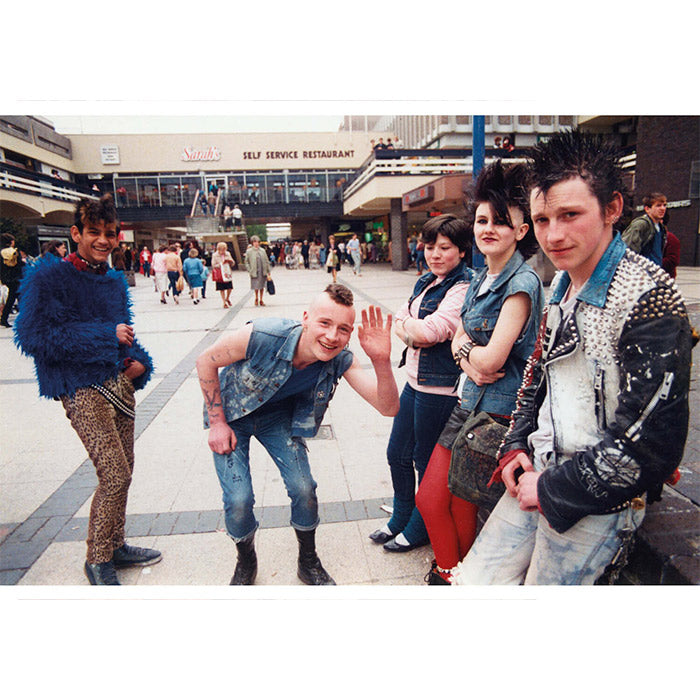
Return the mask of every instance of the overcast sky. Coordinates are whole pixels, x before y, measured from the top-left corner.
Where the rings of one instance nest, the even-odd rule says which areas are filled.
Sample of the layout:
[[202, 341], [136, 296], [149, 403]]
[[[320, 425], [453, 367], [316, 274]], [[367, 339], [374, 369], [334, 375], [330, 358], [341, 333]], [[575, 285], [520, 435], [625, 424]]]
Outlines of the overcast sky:
[[68, 134], [117, 134], [140, 133], [236, 133], [315, 132], [333, 132], [337, 131], [343, 119], [342, 115], [309, 116], [297, 115], [183, 115], [155, 116], [143, 115], [110, 116], [106, 115], [76, 116], [64, 115], [44, 115], [52, 122], [59, 133]]

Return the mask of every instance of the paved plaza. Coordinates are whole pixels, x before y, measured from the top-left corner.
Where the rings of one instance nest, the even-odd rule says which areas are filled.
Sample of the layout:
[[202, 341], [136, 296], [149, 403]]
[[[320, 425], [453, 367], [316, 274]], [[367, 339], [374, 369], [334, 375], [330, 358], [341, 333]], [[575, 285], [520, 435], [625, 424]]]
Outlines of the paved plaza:
[[[227, 585], [235, 567], [236, 549], [224, 531], [220, 489], [202, 423], [202, 400], [195, 369], [195, 358], [223, 333], [255, 318], [279, 316], [300, 319], [308, 303], [331, 280], [326, 271], [273, 269], [278, 294], [266, 298], [267, 307], [255, 307], [246, 272], [235, 272], [232, 308], [224, 310], [210, 280], [207, 298], [195, 307], [186, 293], [177, 307], [169, 297], [167, 306], [161, 305], [151, 280], [138, 275], [133, 293], [136, 335], [153, 356], [156, 368], [153, 380], [137, 394], [136, 465], [127, 508], [127, 536], [131, 544], [157, 548], [163, 552], [163, 561], [152, 567], [120, 571], [123, 584], [205, 586]], [[88, 513], [96, 478], [83, 447], [66, 418], [60, 403], [39, 398], [31, 360], [17, 351], [9, 329], [0, 329], [0, 432], [2, 439], [0, 466], [0, 584], [46, 586], [88, 585], [83, 570]], [[318, 436], [308, 442], [313, 475], [318, 483], [321, 523], [317, 535], [318, 551], [327, 570], [341, 586], [420, 586], [433, 558], [429, 545], [405, 554], [388, 553], [367, 538], [388, 517], [382, 506], [391, 504], [392, 487], [385, 452], [392, 419], [381, 416], [341, 381]], [[289, 502], [279, 473], [261, 445], [251, 442], [252, 473], [260, 531], [257, 537], [259, 564], [257, 586], [304, 586], [296, 577], [296, 541], [289, 523]], [[354, 291], [358, 312], [372, 302], [393, 313], [408, 297], [416, 278], [415, 271], [394, 272], [386, 265], [366, 265], [358, 278], [347, 265], [338, 277]], [[678, 281], [691, 309], [700, 310], [700, 277], [694, 268], [681, 268]], [[694, 382], [690, 454], [697, 470], [700, 444], [695, 424], [698, 392]], [[394, 341], [392, 359], [399, 389], [405, 381], [404, 369], [397, 368], [402, 347]], [[371, 368], [354, 335], [350, 345], [371, 372]]]

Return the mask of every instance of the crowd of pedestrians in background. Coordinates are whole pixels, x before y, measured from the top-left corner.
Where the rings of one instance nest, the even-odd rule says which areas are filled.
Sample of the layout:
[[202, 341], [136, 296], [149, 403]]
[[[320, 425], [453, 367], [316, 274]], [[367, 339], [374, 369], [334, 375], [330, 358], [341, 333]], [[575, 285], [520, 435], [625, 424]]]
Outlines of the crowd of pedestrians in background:
[[[692, 333], [684, 303], [673, 282], [678, 250], [665, 225], [667, 197], [654, 191], [643, 198], [644, 214], [621, 227], [625, 187], [617, 150], [601, 138], [575, 131], [557, 134], [532, 149], [532, 163], [506, 166], [497, 160], [484, 168], [470, 188], [466, 219], [450, 214], [429, 218], [408, 246], [419, 277], [409, 298], [396, 313], [393, 332], [402, 344], [407, 381], [399, 398], [390, 363], [390, 329], [375, 306], [363, 312], [358, 340], [373, 364], [373, 377], [346, 348], [355, 321], [352, 293], [336, 280], [344, 264], [359, 275], [375, 241], [329, 235], [327, 247], [313, 238], [264, 245], [253, 235], [242, 259], [259, 307], [275, 264], [291, 269], [327, 269], [331, 283], [304, 314], [303, 323], [271, 318], [237, 331], [198, 359], [198, 371], [211, 427], [209, 441], [223, 491], [227, 530], [237, 546], [238, 562], [232, 584], [251, 585], [258, 569], [252, 540], [257, 526], [253, 513], [246, 451], [236, 450], [237, 436], [257, 435], [278, 464], [292, 498], [292, 519], [300, 545], [299, 578], [312, 585], [333, 585], [316, 554], [313, 534], [318, 523], [316, 496], [302, 437], [313, 437], [335, 388], [321, 383], [346, 377], [352, 388], [384, 415], [394, 418], [386, 452], [394, 493], [391, 519], [368, 536], [390, 553], [402, 553], [430, 543], [436, 556], [425, 578], [430, 585], [497, 584], [593, 584], [613, 561], [624, 561], [647, 504], [659, 499], [664, 483], [675, 483], [687, 433]], [[98, 203], [79, 203], [71, 235], [78, 248], [58, 264], [66, 246], [49, 244], [37, 264], [25, 264], [12, 236], [3, 236], [0, 272], [8, 293], [0, 322], [4, 326], [20, 289], [17, 344], [35, 359], [42, 396], [59, 396], [89, 453], [101, 451], [92, 424], [100, 394], [133, 420], [133, 391], [149, 380], [151, 359], [134, 338], [125, 280], [114, 272], [132, 265], [153, 282], [163, 304], [188, 292], [195, 306], [206, 297], [206, 280], [210, 275], [228, 309], [237, 262], [228, 243], [219, 241], [211, 257], [193, 241], [134, 252], [119, 243], [116, 211], [107, 196]], [[104, 343], [105, 369], [94, 376], [77, 355], [67, 368], [54, 362], [59, 350], [75, 341], [52, 331], [57, 348], [50, 352], [41, 342], [57, 315], [41, 302], [51, 285], [90, 283], [98, 294], [101, 274], [113, 285], [113, 294], [92, 311], [79, 296], [61, 295], [66, 324], [85, 316], [86, 344], [106, 323], [115, 325], [115, 336]], [[91, 584], [115, 581], [114, 562], [126, 566], [160, 561], [160, 552], [129, 547], [124, 541], [125, 479], [113, 533], [100, 535], [101, 520], [91, 513], [85, 570]], [[547, 304], [539, 276], [526, 262], [539, 247], [558, 269]], [[110, 464], [98, 468], [99, 487], [93, 503], [106, 512], [117, 507], [101, 496]], [[114, 379], [108, 360], [110, 343], [119, 348], [122, 369]], [[456, 474], [466, 460], [473, 496], [465, 496]], [[269, 418], [276, 432], [266, 443], [257, 432]], [[303, 487], [289, 476], [289, 459], [304, 473]], [[470, 248], [484, 255], [484, 268], [471, 268]], [[293, 358], [280, 348], [286, 337], [297, 338]], [[487, 464], [489, 482], [474, 485], [473, 475]], [[485, 508], [488, 518], [477, 536], [478, 507]], [[252, 398], [247, 382], [254, 373], [260, 390]], [[98, 238], [112, 245], [111, 268], [105, 246], [94, 246]], [[228, 379], [220, 386], [218, 372], [223, 367]], [[20, 287], [23, 263], [30, 273]]]

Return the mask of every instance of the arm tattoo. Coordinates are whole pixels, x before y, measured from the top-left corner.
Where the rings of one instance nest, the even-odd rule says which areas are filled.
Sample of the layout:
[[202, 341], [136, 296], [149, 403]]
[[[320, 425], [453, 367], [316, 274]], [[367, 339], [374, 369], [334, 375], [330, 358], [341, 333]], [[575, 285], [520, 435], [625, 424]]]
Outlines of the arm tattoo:
[[220, 391], [219, 389], [215, 389], [211, 392], [207, 391], [203, 386], [202, 390], [204, 395], [207, 411], [211, 414], [212, 411], [222, 406]]

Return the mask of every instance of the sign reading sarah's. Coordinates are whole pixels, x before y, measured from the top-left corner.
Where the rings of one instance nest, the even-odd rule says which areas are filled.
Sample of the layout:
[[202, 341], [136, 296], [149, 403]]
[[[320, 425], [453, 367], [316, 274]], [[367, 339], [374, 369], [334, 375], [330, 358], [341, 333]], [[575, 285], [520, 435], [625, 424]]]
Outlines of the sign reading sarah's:
[[217, 161], [221, 159], [221, 153], [218, 148], [211, 146], [205, 150], [188, 147], [183, 148], [181, 155], [181, 160], [186, 162], [197, 161]]

